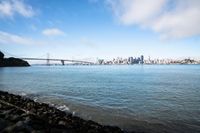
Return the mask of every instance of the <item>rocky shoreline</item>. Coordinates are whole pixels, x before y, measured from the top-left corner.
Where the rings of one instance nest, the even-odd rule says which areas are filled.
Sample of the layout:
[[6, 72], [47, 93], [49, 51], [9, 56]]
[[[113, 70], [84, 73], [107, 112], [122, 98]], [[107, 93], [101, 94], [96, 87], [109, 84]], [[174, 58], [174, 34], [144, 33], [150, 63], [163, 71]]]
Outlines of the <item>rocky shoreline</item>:
[[64, 112], [54, 107], [49, 106], [48, 104], [35, 102], [33, 100], [17, 95], [10, 94], [7, 92], [0, 91], [0, 132], [23, 132], [42, 133], [46, 132], [51, 133], [57, 132], [55, 133], [125, 133], [120, 128], [111, 126], [104, 126], [90, 120], [84, 120], [80, 118], [69, 113]]

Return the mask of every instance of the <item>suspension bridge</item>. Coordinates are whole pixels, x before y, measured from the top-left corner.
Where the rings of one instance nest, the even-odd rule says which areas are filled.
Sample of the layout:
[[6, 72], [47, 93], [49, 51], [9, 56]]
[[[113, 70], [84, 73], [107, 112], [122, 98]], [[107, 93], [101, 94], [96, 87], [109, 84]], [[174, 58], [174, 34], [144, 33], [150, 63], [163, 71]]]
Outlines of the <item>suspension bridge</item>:
[[95, 63], [93, 62], [80, 60], [68, 59], [51, 58], [50, 57], [50, 56], [47, 52], [47, 56], [46, 58], [42, 57], [34, 57], [36, 58], [32, 57], [22, 57], [7, 53], [8, 52], [4, 52], [6, 55], [6, 57], [15, 57], [23, 60], [30, 61], [46, 61], [46, 65], [50, 65], [50, 61], [56, 62], [55, 61], [59, 62], [63, 65], [65, 65], [66, 61], [68, 63], [74, 63], [88, 65], [92, 65]]
[[50, 61], [57, 61], [61, 62], [62, 65], [65, 65], [65, 62], [77, 63], [84, 64], [90, 64], [91, 65], [95, 63], [91, 62], [78, 60], [74, 60], [64, 59], [58, 59], [44, 58], [31, 58], [23, 57], [19, 59], [28, 60], [41, 60], [39, 61], [43, 60], [47, 62], [47, 63], [45, 64], [50, 65]]

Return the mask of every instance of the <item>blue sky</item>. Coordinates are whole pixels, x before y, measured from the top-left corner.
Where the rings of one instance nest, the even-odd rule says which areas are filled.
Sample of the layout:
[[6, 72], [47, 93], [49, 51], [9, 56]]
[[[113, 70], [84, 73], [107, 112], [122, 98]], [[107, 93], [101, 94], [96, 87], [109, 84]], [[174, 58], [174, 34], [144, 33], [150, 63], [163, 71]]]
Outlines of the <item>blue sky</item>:
[[26, 57], [45, 57], [48, 52], [51, 58], [86, 59], [91, 59], [102, 58], [111, 59], [115, 57], [119, 57], [140, 56], [142, 53], [145, 57], [150, 56], [153, 58], [167, 58], [190, 57], [200, 57], [200, 30], [199, 26], [200, 20], [200, 4], [199, 0], [152, 0], [150, 4], [148, 0], [58, 0], [0, 0], [0, 50], [14, 55]]

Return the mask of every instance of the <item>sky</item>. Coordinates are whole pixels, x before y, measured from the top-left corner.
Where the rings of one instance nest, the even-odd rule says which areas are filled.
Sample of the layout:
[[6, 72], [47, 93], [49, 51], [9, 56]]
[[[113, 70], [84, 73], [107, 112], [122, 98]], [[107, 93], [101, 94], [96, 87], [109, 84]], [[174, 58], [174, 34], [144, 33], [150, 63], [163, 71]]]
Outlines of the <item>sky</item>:
[[131, 56], [136, 57], [142, 55], [146, 57], [159, 58], [199, 57], [200, 57], [200, 1], [198, 0], [112, 0], [0, 0], [0, 50], [4, 52], [6, 56], [27, 57], [42, 57], [46, 58], [48, 53], [51, 58], [76, 59], [90, 60], [98, 58], [110, 59], [118, 57], [122, 57], [126, 58]]

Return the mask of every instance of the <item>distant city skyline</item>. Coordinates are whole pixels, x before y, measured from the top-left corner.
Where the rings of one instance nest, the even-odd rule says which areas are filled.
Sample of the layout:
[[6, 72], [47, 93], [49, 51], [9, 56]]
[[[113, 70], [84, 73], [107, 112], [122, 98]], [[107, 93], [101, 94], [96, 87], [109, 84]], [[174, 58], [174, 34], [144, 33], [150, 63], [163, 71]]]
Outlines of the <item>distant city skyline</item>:
[[46, 57], [48, 52], [52, 58], [77, 59], [94, 59], [98, 58], [109, 59], [120, 57], [127, 58], [133, 56], [133, 57], [143, 55], [147, 58], [149, 56], [152, 58], [170, 58], [193, 57], [200, 57], [200, 30], [199, 26], [200, 20], [200, 0], [152, 0], [150, 4], [145, 0], [58, 0], [60, 1], [53, 0], [0, 0], [0, 50], [15, 55], [22, 57]]

